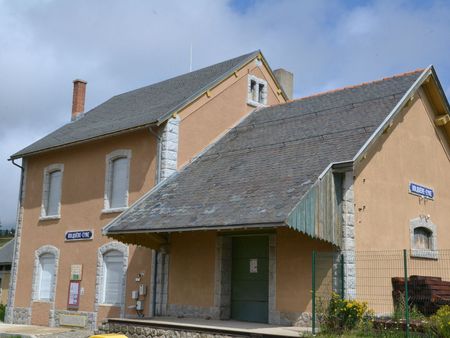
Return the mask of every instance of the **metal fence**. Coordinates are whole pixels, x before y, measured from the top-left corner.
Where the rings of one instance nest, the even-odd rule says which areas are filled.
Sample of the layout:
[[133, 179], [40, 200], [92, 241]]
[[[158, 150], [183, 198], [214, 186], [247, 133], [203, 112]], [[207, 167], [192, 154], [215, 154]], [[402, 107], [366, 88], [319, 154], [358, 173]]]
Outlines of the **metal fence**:
[[[312, 283], [313, 331], [315, 331], [322, 311], [326, 308], [333, 292], [343, 297], [353, 297], [357, 300], [366, 302], [377, 318], [404, 321], [407, 335], [414, 320], [427, 317], [435, 313], [439, 307], [446, 304], [450, 305], [450, 249], [434, 251], [404, 250], [380, 251], [357, 251], [351, 258], [352, 266], [346, 263], [345, 256], [337, 252], [312, 252]], [[353, 292], [348, 294], [348, 288], [352, 288]]]

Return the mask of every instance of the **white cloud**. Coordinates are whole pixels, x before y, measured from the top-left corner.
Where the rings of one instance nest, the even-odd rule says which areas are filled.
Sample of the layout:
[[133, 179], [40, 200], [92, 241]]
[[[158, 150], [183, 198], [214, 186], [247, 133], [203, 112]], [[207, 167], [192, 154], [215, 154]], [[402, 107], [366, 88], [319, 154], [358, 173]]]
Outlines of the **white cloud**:
[[63, 1], [0, 1], [0, 185], [3, 196], [8, 196], [8, 202], [0, 205], [0, 219], [14, 219], [18, 187], [18, 169], [5, 161], [11, 153], [69, 120], [73, 78], [82, 78], [88, 81], [87, 107], [91, 108], [115, 94], [152, 83], [186, 72], [189, 66], [189, 45], [193, 43], [194, 69], [261, 48], [274, 69], [281, 66], [294, 72], [296, 80], [295, 93], [299, 96], [382, 77], [435, 63], [444, 87], [450, 93], [449, 31], [450, 3], [435, 1], [416, 7], [415, 2], [382, 0], [352, 7], [343, 2], [333, 2], [325, 0], [307, 1], [258, 1], [244, 13], [234, 12], [229, 2], [204, 0], [190, 1], [101, 1], [97, 0]]

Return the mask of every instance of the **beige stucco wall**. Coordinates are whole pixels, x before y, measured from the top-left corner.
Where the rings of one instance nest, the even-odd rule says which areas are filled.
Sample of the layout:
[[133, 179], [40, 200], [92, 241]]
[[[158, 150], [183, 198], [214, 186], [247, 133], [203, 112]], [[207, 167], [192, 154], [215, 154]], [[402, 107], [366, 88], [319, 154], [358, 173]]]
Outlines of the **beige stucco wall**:
[[[410, 258], [408, 253], [409, 273], [430, 276], [440, 276], [450, 281], [448, 266], [450, 259], [450, 220], [449, 216], [450, 194], [450, 171], [448, 138], [443, 129], [436, 128], [433, 122], [435, 113], [422, 90], [411, 104], [403, 110], [387, 133], [383, 134], [361, 165], [357, 167], [354, 185], [355, 202], [356, 270], [357, 274], [356, 285], [358, 298], [369, 302], [369, 306], [379, 313], [392, 313], [391, 278], [404, 276], [402, 249], [410, 250], [410, 220], [423, 216], [429, 216], [431, 222], [437, 226], [437, 247], [440, 256], [438, 260]], [[434, 189], [435, 197], [433, 201], [424, 201], [408, 193], [409, 182], [414, 182]]]
[[[156, 140], [146, 129], [136, 132], [42, 154], [28, 159], [21, 252], [15, 306], [20, 307], [29, 307], [32, 287], [32, 275], [34, 267], [34, 251], [44, 245], [52, 245], [60, 249], [60, 256], [55, 305], [56, 309], [67, 309], [67, 294], [71, 264], [83, 264], [83, 277], [81, 285], [84, 289], [84, 294], [80, 298], [80, 311], [94, 311], [94, 306], [97, 265], [97, 252], [99, 247], [112, 240], [101, 235], [101, 228], [119, 214], [103, 214], [106, 164], [106, 155], [117, 149], [131, 149], [129, 195], [129, 205], [154, 185]], [[64, 163], [61, 203], [61, 218], [57, 220], [39, 221], [42, 196], [43, 177], [44, 167], [56, 163]], [[135, 274], [140, 271], [144, 272], [144, 282], [149, 286], [150, 276], [150, 250], [138, 249], [130, 245], [129, 258], [130, 263], [129, 271]], [[94, 240], [65, 243], [64, 236], [66, 231], [94, 229]], [[118, 313], [116, 308], [102, 307], [99, 319], [104, 315]], [[130, 305], [129, 291], [135, 287], [130, 279], [127, 284], [127, 306]], [[127, 310], [131, 315], [134, 310]]]
[[[319, 252], [329, 252], [333, 251], [333, 246], [325, 242], [313, 239], [297, 231], [287, 228], [279, 228], [277, 231], [276, 254], [276, 310], [282, 313], [294, 313], [311, 312], [312, 258], [312, 251], [315, 250]], [[332, 283], [329, 274], [331, 267], [331, 260], [326, 260], [320, 257], [317, 272], [317, 287], [327, 287]]]
[[277, 87], [270, 74], [263, 64], [257, 66], [256, 61], [252, 61], [213, 89], [209, 92], [210, 98], [205, 94], [185, 109], [179, 115], [181, 120], [180, 127], [178, 165], [181, 167], [188, 163], [191, 159], [208, 145], [235, 125], [250, 112], [256, 108], [247, 104], [247, 96], [248, 74], [254, 75], [267, 81], [268, 87], [267, 106], [285, 101], [282, 95], [277, 92]]
[[200, 307], [212, 307], [214, 304], [214, 287], [216, 248], [216, 232], [192, 232], [190, 233], [180, 233], [172, 235], [170, 241], [169, 291], [169, 304], [184, 305], [188, 305]]
[[[355, 196], [356, 250], [410, 249], [409, 224], [410, 220], [416, 218], [420, 215], [430, 215], [430, 220], [437, 225], [438, 241], [438, 248], [450, 248], [450, 221], [449, 217], [450, 193], [450, 177], [449, 146], [444, 134], [434, 126], [431, 108], [427, 109], [422, 95], [416, 98], [409, 108], [404, 109], [388, 133], [384, 134], [364, 162], [361, 167], [357, 168], [354, 189]], [[408, 193], [409, 182], [413, 182], [433, 188], [435, 193], [435, 200], [423, 202], [417, 197]]]

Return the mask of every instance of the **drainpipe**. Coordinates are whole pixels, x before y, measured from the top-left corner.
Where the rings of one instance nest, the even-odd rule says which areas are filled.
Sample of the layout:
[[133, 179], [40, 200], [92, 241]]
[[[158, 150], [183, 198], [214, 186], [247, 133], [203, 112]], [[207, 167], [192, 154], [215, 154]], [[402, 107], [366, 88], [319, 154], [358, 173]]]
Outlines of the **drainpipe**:
[[[158, 261], [159, 251], [155, 250], [153, 269], [152, 273], [153, 275], [153, 292], [152, 307], [153, 317], [156, 317], [156, 309], [157, 287], [157, 281]], [[158, 160], [157, 158], [156, 179], [156, 185], [161, 181], [161, 175], [160, 170], [161, 172], [162, 149], [162, 144], [160, 135], [154, 131], [152, 127], [148, 127], [149, 132], [155, 136], [157, 140], [157, 154]]]
[[22, 187], [24, 175], [24, 167], [21, 166], [16, 163], [15, 164], [15, 159], [9, 159], [13, 165], [21, 169], [20, 187], [19, 194], [19, 208], [21, 207], [22, 197], [22, 193], [23, 187]]
[[18, 261], [16, 261], [16, 257], [19, 253], [19, 241], [18, 239], [20, 227], [21, 225], [17, 222], [20, 222], [20, 215], [22, 206], [23, 188], [25, 171], [24, 167], [15, 163], [15, 159], [9, 159], [13, 165], [21, 169], [21, 175], [20, 179], [19, 192], [16, 227], [15, 234], [15, 239], [12, 264], [11, 271], [7, 304], [7, 308], [6, 319], [8, 323], [13, 323], [13, 304], [15, 295], [16, 287], [16, 278], [18, 267]]
[[158, 263], [158, 259], [159, 251], [155, 250], [154, 260], [153, 283], [153, 300], [152, 298], [153, 317], [156, 317], [156, 300], [157, 294], [156, 296], [157, 288], [157, 275]]

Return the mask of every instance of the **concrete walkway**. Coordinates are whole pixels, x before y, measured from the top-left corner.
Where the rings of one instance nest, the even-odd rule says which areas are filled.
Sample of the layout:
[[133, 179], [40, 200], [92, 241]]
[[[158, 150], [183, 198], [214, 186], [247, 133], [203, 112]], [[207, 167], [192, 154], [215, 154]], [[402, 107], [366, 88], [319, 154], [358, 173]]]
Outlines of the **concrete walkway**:
[[0, 337], [14, 337], [14, 335], [19, 335], [24, 338], [29, 337], [34, 338], [34, 337], [57, 338], [87, 338], [94, 334], [89, 331], [58, 327], [59, 328], [51, 328], [47, 327], [30, 325], [26, 325], [8, 324], [0, 323]]

